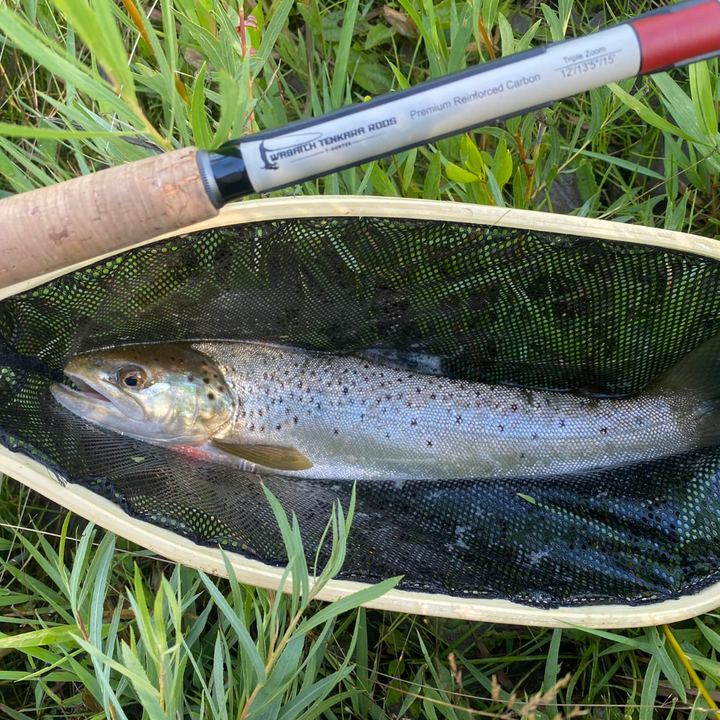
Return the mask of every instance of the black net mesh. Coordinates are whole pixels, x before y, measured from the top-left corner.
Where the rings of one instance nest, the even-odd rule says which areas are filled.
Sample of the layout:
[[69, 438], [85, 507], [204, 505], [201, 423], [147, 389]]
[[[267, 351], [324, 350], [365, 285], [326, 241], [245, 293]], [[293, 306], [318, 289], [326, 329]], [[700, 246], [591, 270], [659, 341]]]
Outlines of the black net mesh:
[[[192, 460], [85, 424], [54, 403], [48, 390], [71, 354], [118, 344], [201, 339], [266, 341], [325, 351], [381, 349], [430, 353], [442, 359], [444, 371], [455, 376], [562, 390], [594, 385], [623, 393], [635, 391], [705, 339], [720, 332], [720, 264], [707, 258], [636, 245], [495, 227], [397, 219], [348, 218], [269, 221], [182, 236], [134, 250], [0, 303], [0, 423], [4, 445], [36, 457], [71, 482], [84, 485], [120, 504], [130, 514], [212, 546], [220, 545], [271, 564], [283, 564], [282, 542], [260, 485], [261, 479], [298, 517], [311, 558], [337, 497], [347, 507], [352, 483], [256, 475]], [[544, 607], [599, 602], [642, 603], [691, 593], [720, 579], [720, 447], [648, 463], [583, 475], [532, 480], [368, 481], [357, 484], [357, 510], [343, 576], [371, 581], [403, 573], [402, 587], [454, 595], [504, 598]]]

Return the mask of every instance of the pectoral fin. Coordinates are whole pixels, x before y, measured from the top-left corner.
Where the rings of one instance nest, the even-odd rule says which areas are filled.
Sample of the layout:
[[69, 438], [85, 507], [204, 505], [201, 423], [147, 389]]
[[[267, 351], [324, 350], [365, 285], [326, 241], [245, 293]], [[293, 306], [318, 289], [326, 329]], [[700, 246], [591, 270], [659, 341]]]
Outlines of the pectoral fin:
[[304, 455], [294, 448], [267, 445], [227, 443], [213, 439], [213, 445], [223, 451], [234, 455], [255, 464], [273, 469], [289, 471], [305, 470], [313, 467], [313, 463]]

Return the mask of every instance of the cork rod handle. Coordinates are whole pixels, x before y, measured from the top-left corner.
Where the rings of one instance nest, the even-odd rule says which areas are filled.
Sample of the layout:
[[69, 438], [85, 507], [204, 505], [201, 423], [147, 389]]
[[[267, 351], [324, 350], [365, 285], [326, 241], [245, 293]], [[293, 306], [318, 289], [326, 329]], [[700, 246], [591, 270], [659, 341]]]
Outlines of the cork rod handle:
[[196, 148], [185, 148], [173, 152], [112, 168], [55, 185], [0, 200], [0, 287], [6, 287], [73, 264], [85, 262], [154, 237], [215, 216], [218, 212], [206, 193], [198, 166]]

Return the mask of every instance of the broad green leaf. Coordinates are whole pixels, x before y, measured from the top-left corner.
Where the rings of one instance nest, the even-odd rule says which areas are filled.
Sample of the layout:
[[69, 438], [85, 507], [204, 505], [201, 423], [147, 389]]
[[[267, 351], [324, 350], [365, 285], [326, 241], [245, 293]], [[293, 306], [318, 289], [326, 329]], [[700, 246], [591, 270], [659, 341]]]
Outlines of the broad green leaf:
[[656, 659], [663, 673], [683, 702], [687, 702], [687, 698], [685, 688], [685, 684], [669, 655], [667, 650], [665, 637], [661, 637], [657, 628], [654, 627], [646, 629], [646, 634], [652, 645], [652, 654]]
[[668, 73], [658, 73], [651, 76], [653, 81], [661, 91], [664, 103], [668, 108], [681, 129], [691, 138], [700, 138], [702, 134], [695, 112], [692, 101], [674, 79]]
[[552, 41], [557, 43], [565, 39], [565, 27], [563, 22], [555, 11], [546, 4], [542, 4], [540, 7], [546, 22], [550, 29]]
[[617, 83], [609, 83], [608, 88], [628, 107], [633, 110], [644, 120], [652, 126], [664, 131], [669, 132], [682, 138], [690, 142], [697, 142], [697, 138], [694, 138], [656, 113], [648, 107], [624, 90]]
[[446, 176], [452, 181], [462, 183], [472, 183], [479, 182], [481, 178], [451, 162], [447, 162], [445, 168]]
[[287, 18], [294, 4], [294, 0], [280, 0], [279, 4], [275, 7], [268, 25], [264, 30], [262, 34], [262, 39], [257, 54], [258, 63], [257, 64], [258, 69], [252, 76], [256, 77], [264, 63], [267, 62], [281, 32], [286, 23]]
[[297, 720], [302, 712], [311, 704], [323, 698], [339, 683], [350, 674], [352, 667], [351, 665], [340, 670], [317, 682], [310, 687], [300, 692], [289, 702], [284, 706], [279, 716], [279, 720]]
[[498, 143], [495, 153], [492, 166], [492, 172], [500, 189], [505, 186], [512, 176], [513, 170], [513, 162], [511, 153], [507, 148], [506, 142], [503, 136]]
[[193, 141], [196, 147], [201, 150], [210, 150], [212, 147], [212, 132], [205, 108], [205, 72], [207, 68], [207, 62], [203, 62], [193, 84], [190, 96], [190, 123], [193, 133]]
[[377, 45], [381, 44], [390, 39], [396, 34], [396, 30], [394, 27], [380, 23], [372, 26], [366, 37], [364, 48], [366, 50], [372, 49]]
[[99, 130], [89, 131], [82, 131], [71, 129], [57, 129], [50, 127], [32, 127], [15, 125], [8, 123], [0, 122], [0, 135], [8, 137], [19, 137], [43, 139], [72, 139], [105, 138], [136, 136], [143, 134], [143, 132], [134, 130], [122, 131], [103, 131]]
[[0, 712], [4, 713], [6, 717], [12, 720], [33, 720], [31, 717], [0, 702]]
[[[267, 681], [258, 693], [251, 707], [251, 711], [248, 715], [248, 720], [253, 720], [260, 717], [264, 718], [269, 717], [268, 708], [277, 703], [278, 708], [282, 695], [288, 688], [294, 677], [298, 674], [305, 642], [305, 637], [299, 636], [293, 638], [286, 647], [270, 673]], [[278, 715], [276, 711], [273, 716]]]
[[442, 166], [442, 154], [438, 151], [433, 154], [426, 173], [423, 188], [423, 199], [439, 199], [440, 193], [440, 182]]
[[160, 703], [160, 693], [150, 682], [144, 668], [137, 655], [126, 643], [121, 643], [121, 653], [125, 669], [125, 673], [132, 684], [141, 702], [143, 708], [151, 720], [168, 720]]
[[220, 105], [221, 109], [220, 120], [212, 140], [211, 145], [213, 148], [218, 146], [230, 139], [230, 131], [241, 113], [241, 108], [239, 92], [236, 81], [225, 72], [221, 71], [217, 73], [217, 80], [219, 81], [221, 102]]
[[378, 193], [385, 196], [397, 197], [399, 194], [398, 190], [394, 183], [390, 179], [386, 171], [379, 163], [375, 162], [372, 164], [371, 175], [371, 180], [376, 191]]
[[12, 635], [0, 635], [0, 650], [5, 649], [20, 649], [33, 648], [60, 643], [75, 643], [81, 636], [80, 629], [75, 625], [63, 625]]
[[[562, 638], [562, 629], [557, 628], [552, 631], [552, 635], [545, 664], [545, 669], [543, 683], [543, 688], [546, 693], [557, 683], [558, 675], [558, 661], [560, 645]], [[558, 712], [557, 704], [552, 703], [548, 705], [547, 710], [550, 716], [555, 716]]]
[[370, 60], [358, 54], [354, 54], [351, 70], [354, 72], [353, 77], [353, 81], [371, 95], [378, 95], [387, 92], [391, 89], [394, 78], [394, 76], [391, 70]]
[[693, 105], [701, 130], [710, 137], [714, 137], [718, 131], [718, 108], [713, 99], [713, 92], [710, 74], [707, 61], [690, 64], [689, 70], [691, 94]]
[[486, 164], [481, 152], [472, 138], [467, 134], [462, 137], [460, 145], [462, 154], [465, 156], [465, 163], [468, 170], [481, 178], [485, 177]]
[[609, 165], [615, 165], [620, 168], [656, 179], [665, 181], [664, 176], [657, 172], [641, 165], [621, 158], [610, 155], [598, 153], [586, 150], [582, 150], [579, 154], [600, 160]]
[[720, 635], [709, 627], [699, 618], [695, 618], [694, 622], [700, 629], [703, 635], [714, 649], [716, 652], [720, 653]]
[[340, 39], [338, 45], [333, 73], [331, 96], [332, 108], [338, 108], [342, 105], [345, 94], [348, 70], [348, 64], [359, 4], [359, 0], [349, 0], [344, 9], [344, 19]]
[[93, 564], [96, 568], [93, 574], [94, 578], [92, 585], [93, 591], [88, 632], [90, 642], [96, 646], [101, 647], [104, 608], [104, 604], [108, 588], [108, 579], [113, 560], [113, 555], [115, 548], [115, 538], [112, 533], [106, 532], [95, 554]]

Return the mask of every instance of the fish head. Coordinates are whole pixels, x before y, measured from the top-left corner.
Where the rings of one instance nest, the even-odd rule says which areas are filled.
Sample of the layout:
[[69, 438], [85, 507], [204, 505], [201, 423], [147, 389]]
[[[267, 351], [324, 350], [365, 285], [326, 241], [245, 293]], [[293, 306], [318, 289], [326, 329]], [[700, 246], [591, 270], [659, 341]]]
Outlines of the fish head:
[[219, 368], [207, 357], [188, 346], [178, 345], [137, 345], [92, 352], [74, 356], [64, 370], [77, 389], [59, 384], [52, 385], [52, 394], [59, 403], [83, 419], [111, 430], [143, 440], [164, 444], [191, 445], [202, 444], [230, 422], [235, 407], [232, 391]]

